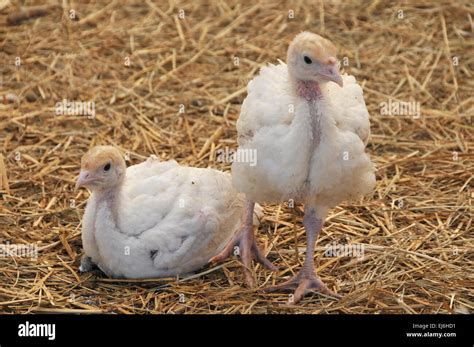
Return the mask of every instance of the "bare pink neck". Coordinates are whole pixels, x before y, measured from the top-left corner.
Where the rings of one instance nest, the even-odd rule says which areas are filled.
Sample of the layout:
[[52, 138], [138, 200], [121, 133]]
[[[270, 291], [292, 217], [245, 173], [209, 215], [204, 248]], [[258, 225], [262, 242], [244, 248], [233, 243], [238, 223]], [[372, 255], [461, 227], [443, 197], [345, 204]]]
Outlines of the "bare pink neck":
[[112, 187], [110, 188], [102, 189], [98, 189], [94, 191], [94, 193], [96, 196], [97, 201], [102, 202], [107, 201], [109, 202], [114, 200], [116, 195], [117, 189], [116, 187]]
[[321, 90], [319, 84], [315, 81], [310, 81], [296, 80], [296, 87], [298, 95], [308, 101], [315, 101], [319, 99], [322, 99], [322, 95]]
[[95, 191], [97, 202], [99, 204], [106, 203], [111, 212], [114, 223], [118, 226], [118, 203], [119, 203], [118, 199], [120, 191], [120, 187], [114, 187], [102, 190]]

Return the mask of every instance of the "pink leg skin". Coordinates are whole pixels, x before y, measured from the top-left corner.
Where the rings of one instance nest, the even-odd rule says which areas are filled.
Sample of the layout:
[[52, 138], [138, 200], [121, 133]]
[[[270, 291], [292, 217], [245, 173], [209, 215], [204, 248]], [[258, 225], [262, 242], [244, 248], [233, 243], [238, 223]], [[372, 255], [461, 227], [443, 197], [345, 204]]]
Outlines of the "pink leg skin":
[[278, 270], [264, 255], [257, 246], [255, 239], [253, 228], [253, 214], [255, 202], [247, 201], [244, 210], [243, 221], [241, 229], [237, 232], [226, 246], [221, 252], [210, 260], [210, 262], [221, 262], [235, 254], [234, 253], [235, 247], [238, 247], [242, 261], [245, 280], [248, 287], [255, 287], [255, 281], [253, 277], [251, 264], [253, 259], [262, 264], [269, 269], [276, 272]]
[[266, 291], [291, 290], [296, 289], [294, 295], [294, 302], [297, 303], [308, 293], [317, 292], [340, 299], [342, 297], [330, 290], [315, 273], [313, 256], [314, 258], [314, 253], [315, 241], [321, 230], [323, 222], [321, 219], [316, 216], [316, 212], [314, 208], [305, 209], [305, 213], [303, 223], [306, 233], [307, 245], [305, 261], [302, 268], [299, 273], [287, 281], [281, 284], [267, 288]]

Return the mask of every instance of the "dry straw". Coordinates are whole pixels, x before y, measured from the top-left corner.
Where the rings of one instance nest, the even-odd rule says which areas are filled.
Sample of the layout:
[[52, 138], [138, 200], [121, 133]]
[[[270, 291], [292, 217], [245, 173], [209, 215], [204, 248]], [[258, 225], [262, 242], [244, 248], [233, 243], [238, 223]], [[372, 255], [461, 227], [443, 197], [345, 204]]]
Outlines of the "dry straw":
[[[37, 244], [38, 260], [10, 255], [0, 257], [0, 311], [6, 313], [30, 312], [85, 313], [473, 313], [474, 274], [472, 209], [473, 147], [473, 8], [470, 1], [368, 2], [324, 1], [269, 2], [243, 1], [197, 1], [189, 2], [115, 1], [105, 4], [64, 1], [33, 8], [0, 0], [0, 54], [1, 60], [0, 159], [0, 239], [2, 245]], [[82, 154], [95, 144], [113, 144], [131, 155], [129, 164], [137, 163], [153, 153], [165, 160], [173, 158], [183, 164], [229, 170], [229, 164], [214, 161], [216, 150], [236, 147], [235, 123], [246, 92], [245, 86], [263, 64], [285, 57], [287, 45], [293, 36], [304, 29], [328, 36], [339, 47], [344, 69], [357, 77], [364, 89], [367, 106], [371, 112], [372, 134], [368, 149], [377, 166], [377, 186], [373, 194], [363, 200], [347, 202], [332, 210], [317, 245], [316, 264], [323, 281], [345, 297], [338, 302], [316, 294], [295, 305], [288, 302], [288, 293], [264, 293], [258, 289], [284, 280], [301, 266], [305, 244], [301, 206], [265, 205], [265, 219], [258, 230], [258, 242], [281, 269], [276, 275], [256, 266], [257, 289], [245, 289], [237, 259], [203, 270], [202, 275], [183, 280], [161, 279], [142, 281], [108, 279], [94, 274], [78, 274], [78, 258], [81, 253], [80, 222], [88, 192], [73, 190]], [[56, 114], [56, 103], [64, 101], [95, 101], [95, 116]], [[333, 243], [363, 245], [364, 257], [324, 257], [325, 247]], [[381, 114], [381, 107], [389, 101], [419, 103], [422, 116]]]

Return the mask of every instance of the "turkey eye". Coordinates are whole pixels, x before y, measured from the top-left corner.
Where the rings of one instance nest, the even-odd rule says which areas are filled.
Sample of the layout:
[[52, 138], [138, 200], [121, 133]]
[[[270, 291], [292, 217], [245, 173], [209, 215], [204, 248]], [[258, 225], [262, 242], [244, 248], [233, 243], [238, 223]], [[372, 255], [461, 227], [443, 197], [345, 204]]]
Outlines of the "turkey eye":
[[108, 163], [104, 166], [103, 170], [104, 168], [104, 171], [109, 171], [111, 167], [111, 165], [112, 164]]
[[306, 64], [311, 64], [312, 62], [312, 61], [308, 56], [304, 56], [304, 60]]

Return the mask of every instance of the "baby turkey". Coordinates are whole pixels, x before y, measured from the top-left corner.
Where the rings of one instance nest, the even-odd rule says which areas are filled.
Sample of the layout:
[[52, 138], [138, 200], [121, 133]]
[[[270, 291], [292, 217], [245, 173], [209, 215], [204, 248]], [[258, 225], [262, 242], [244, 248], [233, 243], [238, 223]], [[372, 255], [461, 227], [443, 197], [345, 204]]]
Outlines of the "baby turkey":
[[[243, 104], [237, 124], [239, 151], [256, 151], [258, 164], [251, 165], [241, 161], [235, 161], [232, 166], [233, 181], [238, 190], [245, 193], [247, 199], [244, 215], [251, 217], [255, 202], [279, 202], [291, 200], [304, 203], [304, 225], [307, 242], [306, 258], [302, 269], [295, 277], [270, 289], [296, 289], [294, 299], [298, 302], [306, 293], [316, 291], [336, 296], [315, 273], [313, 260], [315, 241], [322, 228], [328, 210], [346, 199], [357, 198], [370, 192], [375, 184], [374, 168], [365, 150], [370, 130], [369, 116], [363, 97], [363, 92], [353, 76], [341, 76], [334, 46], [330, 41], [314, 33], [304, 32], [297, 35], [288, 48], [287, 64], [271, 65], [262, 68], [259, 75], [248, 83], [248, 95]], [[224, 250], [211, 260], [220, 262], [232, 254], [232, 248], [237, 245], [241, 248], [241, 254], [252, 253], [256, 260], [266, 263], [255, 244], [251, 219], [243, 218], [246, 222]], [[247, 281], [250, 276], [251, 256], [242, 259]]]
[[123, 278], [142, 278], [171, 276], [187, 274], [199, 269], [221, 250], [240, 226], [244, 196], [238, 194], [233, 187], [230, 175], [213, 169], [205, 169], [180, 166], [174, 160], [162, 162], [153, 156], [144, 162], [127, 168], [124, 159], [118, 150], [110, 146], [97, 146], [88, 151], [82, 158], [81, 171], [75, 188], [88, 187], [92, 192], [87, 204], [82, 224], [82, 238], [85, 254], [82, 259], [80, 271], [88, 271], [96, 264], [107, 276]]

